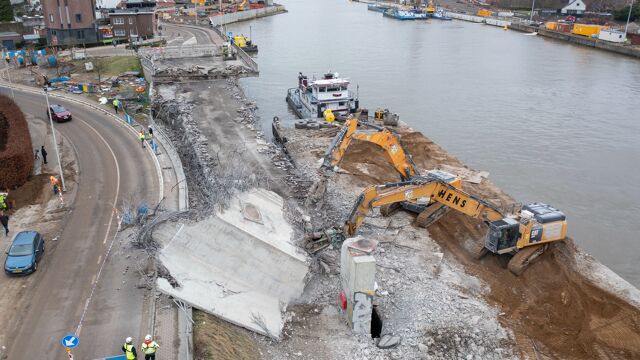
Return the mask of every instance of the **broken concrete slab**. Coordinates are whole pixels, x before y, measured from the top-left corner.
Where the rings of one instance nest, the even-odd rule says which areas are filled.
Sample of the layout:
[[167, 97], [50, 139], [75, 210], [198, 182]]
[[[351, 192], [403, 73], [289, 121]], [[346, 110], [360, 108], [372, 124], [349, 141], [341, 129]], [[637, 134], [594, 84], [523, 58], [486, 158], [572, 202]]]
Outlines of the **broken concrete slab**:
[[275, 338], [279, 338], [284, 322], [282, 313], [288, 302], [300, 296], [304, 288], [308, 267], [308, 257], [292, 243], [293, 230], [284, 218], [283, 199], [275, 193], [262, 189], [258, 189], [239, 194], [231, 200], [229, 208], [196, 223], [165, 224], [155, 230], [154, 235], [158, 242], [165, 245], [159, 254], [159, 259], [180, 286], [174, 288], [165, 278], [158, 278], [158, 290], [179, 299], [203, 311], [210, 313], [230, 322], [261, 334]]

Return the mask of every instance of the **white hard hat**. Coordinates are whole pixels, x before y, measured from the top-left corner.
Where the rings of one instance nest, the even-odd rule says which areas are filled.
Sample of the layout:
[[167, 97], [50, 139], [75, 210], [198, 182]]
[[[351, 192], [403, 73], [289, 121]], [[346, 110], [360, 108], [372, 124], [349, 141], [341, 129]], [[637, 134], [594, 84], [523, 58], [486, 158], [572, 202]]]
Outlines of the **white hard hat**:
[[133, 339], [131, 337], [127, 337], [125, 341], [127, 342], [125, 343], [132, 343]]
[[152, 336], [149, 334], [145, 336], [145, 340], [146, 340], [148, 341], [152, 339]]

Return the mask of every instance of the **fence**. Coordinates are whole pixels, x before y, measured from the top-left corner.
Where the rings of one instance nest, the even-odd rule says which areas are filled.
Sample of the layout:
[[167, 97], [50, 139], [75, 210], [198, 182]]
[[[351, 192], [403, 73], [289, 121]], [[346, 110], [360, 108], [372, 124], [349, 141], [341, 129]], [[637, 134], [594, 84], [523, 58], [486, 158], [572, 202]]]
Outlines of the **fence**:
[[251, 9], [232, 13], [228, 13], [223, 15], [210, 17], [209, 20], [211, 25], [215, 27], [216, 26], [242, 21], [273, 15], [279, 13], [286, 12], [285, 6], [280, 5], [275, 5], [257, 9]]
[[257, 62], [242, 49], [233, 42], [228, 39], [227, 35], [223, 33], [223, 32], [219, 26], [213, 26], [213, 31], [225, 41], [230, 42], [233, 48], [236, 50], [237, 54], [254, 73], [259, 73], [259, 70]]

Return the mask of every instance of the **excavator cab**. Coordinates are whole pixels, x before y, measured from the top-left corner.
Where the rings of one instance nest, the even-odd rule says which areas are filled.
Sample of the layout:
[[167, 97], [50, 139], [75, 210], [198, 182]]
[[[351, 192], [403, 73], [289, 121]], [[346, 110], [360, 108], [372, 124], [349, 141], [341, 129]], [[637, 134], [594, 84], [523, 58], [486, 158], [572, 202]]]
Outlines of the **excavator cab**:
[[505, 218], [500, 220], [489, 222], [488, 225], [489, 229], [486, 236], [485, 243], [485, 247], [490, 251], [494, 253], [501, 253], [501, 250], [508, 249], [508, 251], [515, 247], [519, 236], [520, 223], [516, 220], [511, 218]]

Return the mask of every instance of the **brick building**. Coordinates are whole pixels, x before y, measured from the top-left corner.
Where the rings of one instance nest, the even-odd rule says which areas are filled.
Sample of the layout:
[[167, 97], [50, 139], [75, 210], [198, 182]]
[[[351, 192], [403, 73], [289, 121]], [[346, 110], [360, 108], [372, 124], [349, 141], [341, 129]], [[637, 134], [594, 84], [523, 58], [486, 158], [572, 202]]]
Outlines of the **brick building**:
[[133, 8], [129, 9], [118, 9], [110, 10], [108, 15], [111, 25], [114, 39], [136, 40], [138, 38], [146, 39], [152, 37], [157, 28], [157, 19], [155, 14], [153, 8]]
[[95, 43], [97, 40], [95, 20], [96, 20], [95, 9], [95, 0], [41, 0], [45, 21], [45, 27], [47, 31], [47, 42], [52, 45], [71, 45]]

